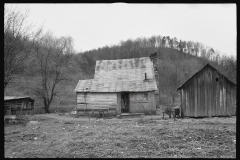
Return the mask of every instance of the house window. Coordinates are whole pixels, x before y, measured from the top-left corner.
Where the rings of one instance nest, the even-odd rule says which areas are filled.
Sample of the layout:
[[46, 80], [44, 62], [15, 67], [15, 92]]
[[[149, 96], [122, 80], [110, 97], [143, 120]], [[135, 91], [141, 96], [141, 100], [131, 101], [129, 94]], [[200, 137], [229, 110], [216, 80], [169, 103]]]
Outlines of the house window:
[[218, 82], [218, 80], [220, 79], [216, 78], [216, 82]]

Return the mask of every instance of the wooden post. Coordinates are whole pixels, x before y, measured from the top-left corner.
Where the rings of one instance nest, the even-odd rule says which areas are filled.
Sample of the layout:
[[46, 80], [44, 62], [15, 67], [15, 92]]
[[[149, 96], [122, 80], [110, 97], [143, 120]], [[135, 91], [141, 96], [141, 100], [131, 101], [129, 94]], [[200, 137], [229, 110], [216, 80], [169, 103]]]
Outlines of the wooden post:
[[[87, 96], [85, 91], [84, 93], [84, 97], [86, 108], [87, 109], [86, 96]], [[84, 113], [85, 115], [85, 111], [84, 109]]]
[[88, 117], [90, 122], [90, 112], [88, 112]]
[[20, 112], [20, 117], [22, 117], [22, 111], [24, 103], [24, 101], [22, 101], [22, 104]]

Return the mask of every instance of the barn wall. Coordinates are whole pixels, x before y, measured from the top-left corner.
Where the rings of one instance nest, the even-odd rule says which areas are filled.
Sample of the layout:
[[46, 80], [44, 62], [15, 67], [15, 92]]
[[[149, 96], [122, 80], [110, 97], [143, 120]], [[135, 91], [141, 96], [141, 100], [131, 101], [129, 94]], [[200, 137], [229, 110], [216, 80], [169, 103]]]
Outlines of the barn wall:
[[98, 107], [111, 108], [117, 108], [117, 93], [88, 93], [84, 92], [86, 93], [84, 96], [84, 93], [77, 93], [77, 108], [94, 108]]
[[130, 113], [140, 113], [151, 114], [155, 114], [156, 112], [156, 107], [155, 92], [142, 92], [140, 93], [130, 93], [129, 95], [130, 109]]
[[228, 81], [225, 77], [220, 74], [214, 69], [210, 67], [207, 67], [193, 77], [186, 83], [184, 85], [180, 91], [181, 98], [182, 116], [194, 117], [219, 116], [227, 116], [234, 115], [235, 113], [236, 91], [236, 89], [234, 85]]

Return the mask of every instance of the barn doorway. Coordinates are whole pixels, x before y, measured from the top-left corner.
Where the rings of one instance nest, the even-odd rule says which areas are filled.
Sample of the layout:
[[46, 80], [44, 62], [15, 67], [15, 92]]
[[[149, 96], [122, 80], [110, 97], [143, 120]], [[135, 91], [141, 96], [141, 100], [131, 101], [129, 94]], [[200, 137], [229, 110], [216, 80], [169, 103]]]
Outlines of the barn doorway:
[[127, 92], [123, 92], [121, 95], [121, 113], [128, 113], [129, 111], [129, 93]]

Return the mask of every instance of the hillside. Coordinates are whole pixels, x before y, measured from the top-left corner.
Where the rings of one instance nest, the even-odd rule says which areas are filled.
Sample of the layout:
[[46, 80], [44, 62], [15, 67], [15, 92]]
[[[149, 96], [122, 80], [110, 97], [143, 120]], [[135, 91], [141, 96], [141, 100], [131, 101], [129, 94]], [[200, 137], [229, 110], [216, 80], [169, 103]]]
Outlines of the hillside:
[[[177, 99], [179, 95], [176, 91], [177, 87], [178, 87], [183, 83], [191, 76], [205, 65], [209, 63], [214, 66], [218, 69], [233, 81], [236, 82], [236, 72], [235, 67], [236, 61], [233, 59], [222, 59], [221, 61], [214, 59], [216, 58], [209, 59], [205, 57], [197, 56], [193, 53], [194, 54], [187, 53], [177, 49], [165, 47], [150, 47], [140, 48], [137, 50], [133, 50], [134, 47], [129, 47], [131, 51], [128, 51], [124, 45], [122, 46], [117, 46], [100, 48], [97, 50], [93, 50], [82, 53], [87, 62], [89, 68], [95, 68], [95, 60], [109, 59], [109, 60], [113, 59], [117, 59], [136, 58], [150, 56], [150, 54], [154, 52], [158, 54], [158, 67], [159, 83], [160, 99], [162, 96], [161, 103], [173, 102]], [[93, 77], [94, 71], [91, 70], [88, 74], [91, 77]]]
[[[62, 45], [61, 43], [49, 49], [49, 41], [55, 41], [54, 37], [51, 35], [45, 34], [41, 40], [40, 38], [30, 54], [30, 58], [21, 66], [20, 75], [8, 87], [5, 91], [5, 95], [29, 95], [36, 99], [36, 106], [43, 106], [43, 98], [45, 95], [44, 91], [49, 91], [52, 89], [45, 89], [40, 86], [44, 83], [41, 82], [42, 76], [46, 75], [45, 79], [48, 80], [48, 86], [52, 85], [54, 81], [54, 77], [59, 73], [64, 81], [58, 84], [51, 105], [50, 110], [54, 111], [54, 106], [60, 107], [64, 110], [68, 110], [73, 109], [76, 104], [76, 96], [74, 92], [74, 89], [79, 79], [89, 79], [93, 78], [94, 74], [96, 60], [109, 60], [146, 57], [153, 53], [158, 53], [158, 66], [160, 103], [167, 105], [172, 102], [177, 103], [179, 95], [176, 89], [192, 75], [208, 62], [218, 69], [234, 82], [236, 82], [236, 60], [234, 57], [220, 56], [218, 52], [215, 53], [213, 48], [208, 48], [197, 42], [188, 41], [188, 42], [179, 40], [179, 43], [176, 38], [171, 39], [170, 37], [154, 36], [150, 38], [139, 38], [135, 40], [131, 40], [123, 41], [117, 45], [111, 46], [106, 46], [101, 48], [95, 49], [81, 53], [74, 54], [70, 52], [65, 54], [60, 50]], [[68, 42], [69, 38], [60, 39]], [[45, 64], [45, 68], [41, 66]], [[55, 43], [61, 42], [62, 41], [57, 41]], [[42, 50], [37, 49], [42, 47]]]

